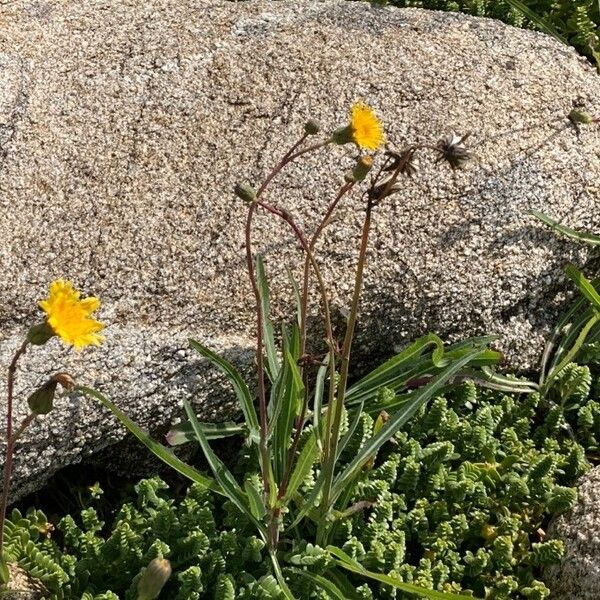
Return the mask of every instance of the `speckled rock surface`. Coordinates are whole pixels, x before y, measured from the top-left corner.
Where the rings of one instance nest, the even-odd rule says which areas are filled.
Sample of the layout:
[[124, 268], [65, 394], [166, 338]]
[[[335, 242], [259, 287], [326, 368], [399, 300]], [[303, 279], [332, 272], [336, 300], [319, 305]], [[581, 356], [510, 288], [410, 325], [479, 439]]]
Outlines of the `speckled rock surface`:
[[[226, 3], [176, 0], [72, 2], [17, 0], [0, 5], [0, 359], [5, 365], [52, 278], [65, 277], [102, 298], [107, 341], [102, 349], [70, 354], [53, 344], [24, 358], [19, 390], [39, 381], [52, 360], [73, 371], [81, 381], [102, 389], [147, 427], [172, 419], [183, 397], [196, 398], [202, 418], [220, 418], [232, 412], [227, 395], [212, 383], [208, 370], [184, 350], [191, 334], [242, 364], [251, 362], [252, 297], [244, 269], [243, 238], [244, 209], [230, 192], [236, 179], [259, 181], [311, 116], [330, 130], [346, 122], [348, 107], [360, 97], [375, 107], [385, 122], [388, 138], [397, 144], [433, 140], [452, 130], [468, 132], [477, 159], [462, 173], [422, 160], [421, 174], [376, 212], [360, 326], [361, 356], [388, 355], [394, 347], [430, 330], [450, 340], [483, 332], [503, 335], [500, 345], [513, 366], [528, 367], [536, 361], [562, 296], [560, 273], [566, 260], [586, 261], [585, 251], [557, 238], [527, 217], [528, 208], [542, 209], [573, 226], [599, 228], [600, 133], [592, 127], [578, 135], [565, 118], [577, 98], [599, 113], [600, 82], [592, 67], [572, 51], [543, 35], [461, 15], [377, 7], [357, 2]], [[123, 436], [103, 411], [87, 401], [65, 400], [32, 431], [30, 449], [19, 457], [17, 489], [25, 490], [56, 469]], [[286, 207], [310, 231], [353, 159], [350, 148], [336, 148], [298, 163], [279, 178], [270, 199]], [[319, 247], [337, 318], [347, 307], [361, 215], [358, 195], [346, 202]], [[294, 264], [299, 254], [287, 231], [263, 215], [256, 221], [255, 238], [266, 254], [277, 310], [284, 311], [291, 301], [284, 264]]]
[[578, 486], [578, 502], [572, 510], [553, 521], [548, 531], [550, 537], [563, 540], [566, 546], [566, 556], [563, 563], [546, 570], [545, 578], [553, 592], [552, 598], [556, 600], [597, 600], [600, 596], [600, 467], [596, 467], [583, 477]]

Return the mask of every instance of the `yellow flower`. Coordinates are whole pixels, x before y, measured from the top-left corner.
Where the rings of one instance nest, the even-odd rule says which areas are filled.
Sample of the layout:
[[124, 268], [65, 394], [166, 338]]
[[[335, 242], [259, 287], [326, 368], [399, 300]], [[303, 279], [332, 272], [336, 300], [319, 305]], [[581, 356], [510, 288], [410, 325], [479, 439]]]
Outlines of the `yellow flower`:
[[384, 138], [383, 127], [372, 109], [360, 101], [352, 107], [351, 124], [352, 137], [354, 142], [361, 148], [371, 150], [375, 150], [381, 146], [384, 142]]
[[47, 322], [55, 334], [65, 342], [79, 349], [89, 345], [98, 345], [105, 339], [97, 333], [105, 326], [89, 316], [100, 307], [100, 301], [94, 297], [80, 299], [80, 293], [75, 290], [70, 282], [63, 280], [58, 280], [51, 283], [48, 298], [38, 303], [47, 316]]

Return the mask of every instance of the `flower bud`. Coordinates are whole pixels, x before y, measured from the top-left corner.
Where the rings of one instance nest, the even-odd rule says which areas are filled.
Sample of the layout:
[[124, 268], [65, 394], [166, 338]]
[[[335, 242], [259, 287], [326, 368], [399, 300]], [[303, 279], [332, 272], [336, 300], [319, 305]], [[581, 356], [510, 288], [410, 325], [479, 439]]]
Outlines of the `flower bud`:
[[67, 373], [61, 372], [54, 375], [43, 385], [31, 394], [28, 399], [28, 404], [30, 409], [33, 414], [38, 415], [48, 414], [53, 408], [53, 402], [57, 387], [60, 384], [65, 390], [70, 391], [74, 388], [75, 382], [72, 376]]
[[47, 414], [52, 410], [54, 397], [58, 382], [51, 379], [38, 389], [29, 396], [27, 402], [32, 413], [36, 415], [43, 415]]
[[304, 126], [304, 130], [307, 135], [314, 135], [318, 134], [321, 128], [319, 123], [316, 121], [312, 119], [311, 119], [306, 122]]
[[55, 336], [55, 333], [48, 323], [46, 322], [40, 324], [32, 326], [29, 330], [27, 336], [27, 340], [30, 344], [39, 346], [43, 345], [50, 339]]
[[575, 108], [570, 113], [568, 117], [572, 123], [581, 124], [590, 124], [594, 122], [594, 117], [584, 110]]
[[353, 177], [355, 181], [363, 181], [371, 169], [373, 165], [373, 158], [370, 156], [361, 156], [358, 161], [352, 172]]
[[235, 186], [234, 191], [237, 196], [244, 201], [250, 203], [254, 202], [256, 199], [256, 193], [254, 189], [248, 184], [243, 184], [237, 183]]
[[170, 577], [172, 571], [170, 562], [166, 559], [162, 558], [155, 558], [147, 566], [138, 582], [137, 590], [138, 594], [138, 600], [153, 600], [158, 597], [162, 589]]

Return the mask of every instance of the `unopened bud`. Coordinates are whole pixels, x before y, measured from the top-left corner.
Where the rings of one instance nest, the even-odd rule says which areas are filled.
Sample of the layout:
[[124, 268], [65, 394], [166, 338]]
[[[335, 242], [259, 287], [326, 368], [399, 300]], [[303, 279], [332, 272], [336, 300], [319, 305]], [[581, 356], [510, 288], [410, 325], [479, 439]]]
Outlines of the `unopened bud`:
[[572, 123], [583, 124], [589, 124], [593, 123], [595, 119], [592, 115], [585, 111], [580, 109], [573, 109], [570, 113], [568, 118]]
[[58, 382], [51, 379], [44, 384], [29, 396], [27, 402], [32, 413], [36, 415], [43, 415], [47, 414], [52, 410], [54, 397]]
[[46, 322], [40, 324], [32, 326], [29, 330], [27, 336], [27, 340], [30, 344], [39, 346], [43, 345], [50, 339], [55, 336], [55, 333], [48, 323]]
[[355, 181], [363, 181], [371, 169], [373, 165], [373, 158], [370, 156], [361, 156], [353, 170], [352, 174]]
[[237, 183], [235, 186], [234, 191], [237, 196], [244, 201], [250, 203], [254, 202], [256, 199], [256, 193], [254, 189], [248, 184], [243, 184]]
[[147, 566], [138, 582], [137, 590], [138, 592], [138, 600], [153, 600], [158, 597], [162, 589], [170, 577], [172, 571], [170, 562], [166, 559], [162, 558], [155, 558]]
[[45, 383], [28, 397], [28, 404], [30, 409], [33, 414], [38, 415], [48, 414], [53, 408], [53, 402], [58, 384], [66, 390], [70, 391], [74, 388], [75, 382], [72, 376], [67, 373], [61, 372], [54, 375]]
[[306, 122], [304, 126], [304, 130], [307, 135], [314, 135], [318, 134], [321, 128], [319, 123], [316, 121], [312, 119], [311, 119]]

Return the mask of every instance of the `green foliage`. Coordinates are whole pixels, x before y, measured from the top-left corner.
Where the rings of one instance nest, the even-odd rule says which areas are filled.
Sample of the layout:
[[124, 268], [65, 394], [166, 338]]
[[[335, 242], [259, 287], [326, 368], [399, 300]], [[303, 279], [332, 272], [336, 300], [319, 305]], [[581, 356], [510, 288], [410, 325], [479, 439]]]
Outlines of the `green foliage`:
[[[466, 381], [433, 400], [428, 409], [420, 408], [409, 426], [397, 433], [362, 470], [348, 493], [347, 503], [351, 508], [335, 522], [330, 539], [356, 565], [344, 573], [341, 561], [328, 550], [302, 540], [315, 538], [308, 524], [298, 527], [279, 555], [284, 577], [295, 598], [328, 600], [338, 598], [407, 599], [413, 596], [386, 583], [383, 577], [448, 593], [472, 593], [480, 598], [543, 600], [550, 592], [540, 580], [540, 568], [558, 562], [565, 553], [561, 541], [543, 539], [542, 531], [551, 515], [567, 511], [577, 499], [574, 483], [588, 468], [585, 451], [596, 444], [600, 422], [596, 366], [572, 365], [561, 373], [546, 400], [537, 393], [519, 396], [484, 390]], [[181, 600], [240, 598], [273, 600], [285, 597], [277, 579], [270, 573], [265, 543], [255, 535], [251, 520], [240, 508], [199, 484], [192, 484], [183, 498], [177, 498], [160, 478], [141, 480], [136, 487], [137, 496], [120, 507], [109, 525], [102, 522], [92, 505], [76, 516], [63, 517], [51, 539], [45, 514], [31, 510], [25, 517], [15, 510], [7, 527], [7, 548], [11, 558], [44, 582], [53, 600], [65, 598], [97, 600], [117, 598], [133, 600], [140, 572], [156, 556], [170, 559], [174, 572], [159, 598]], [[348, 462], [368, 442], [378, 421], [367, 413], [361, 413], [342, 453], [342, 462]], [[251, 449], [244, 446], [234, 474], [249, 486], [260, 487], [258, 476], [249, 471]], [[301, 496], [308, 496], [318, 475], [315, 465], [298, 487]], [[577, 425], [585, 448], [571, 437], [570, 428]], [[380, 578], [365, 583], [364, 572]], [[314, 439], [309, 430], [301, 443]], [[549, 402], [558, 416], [550, 418]], [[345, 418], [346, 429], [353, 419]]]
[[476, 16], [499, 19], [513, 26], [538, 29], [555, 34], [577, 48], [579, 52], [597, 61], [597, 57], [600, 52], [600, 9], [597, 0], [523, 0], [519, 3], [512, 0], [390, 0], [390, 4], [402, 7], [420, 7], [448, 11], [460, 11]]

